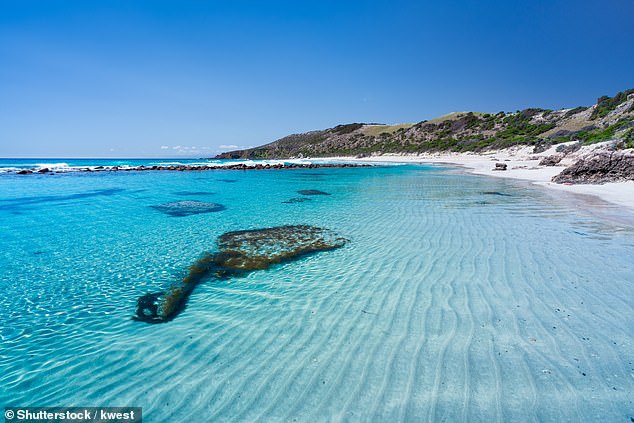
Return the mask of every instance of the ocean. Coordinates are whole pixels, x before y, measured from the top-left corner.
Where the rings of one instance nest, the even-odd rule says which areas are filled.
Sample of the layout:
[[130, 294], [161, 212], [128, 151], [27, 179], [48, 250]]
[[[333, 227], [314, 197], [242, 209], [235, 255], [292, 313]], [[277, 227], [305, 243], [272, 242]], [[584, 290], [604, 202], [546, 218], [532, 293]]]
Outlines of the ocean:
[[[0, 406], [142, 406], [144, 421], [284, 422], [359, 421], [395, 422], [448, 421], [629, 422], [634, 416], [634, 228], [630, 212], [510, 180], [467, 175], [459, 169], [437, 165], [404, 165], [328, 169], [89, 172], [72, 172], [80, 167], [207, 163], [201, 160], [0, 160], [0, 188]], [[307, 255], [266, 268], [222, 278], [209, 277], [196, 287], [184, 309], [170, 322], [154, 324], [133, 320], [138, 298], [180, 282], [200, 256], [218, 251], [217, 238], [228, 232], [285, 226], [304, 225], [331, 230], [347, 240], [343, 247]], [[5, 170], [44, 167], [57, 171], [52, 175], [19, 175]], [[322, 191], [325, 195], [304, 195], [298, 191]], [[203, 202], [221, 206], [205, 208]]]

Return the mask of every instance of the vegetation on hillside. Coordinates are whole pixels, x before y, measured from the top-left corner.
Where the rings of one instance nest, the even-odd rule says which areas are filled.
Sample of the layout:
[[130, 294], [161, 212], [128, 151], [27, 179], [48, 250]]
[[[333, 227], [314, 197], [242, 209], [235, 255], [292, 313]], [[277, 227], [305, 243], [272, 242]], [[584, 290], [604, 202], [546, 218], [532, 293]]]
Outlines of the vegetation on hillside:
[[[630, 94], [634, 94], [634, 89], [630, 89], [623, 92], [618, 92], [615, 96], [611, 98], [607, 96], [600, 97], [597, 101], [596, 107], [592, 114], [590, 118], [592, 120], [606, 116], [610, 112], [616, 109], [616, 107], [625, 102]], [[634, 105], [630, 106], [630, 110], [634, 109]]]
[[387, 125], [353, 123], [334, 127], [330, 129], [287, 136], [272, 143], [251, 149], [230, 152], [217, 157], [223, 158], [265, 158], [308, 157], [392, 153], [410, 153], [444, 151], [463, 152], [505, 148], [517, 145], [533, 145], [537, 151], [545, 149], [551, 145], [574, 141], [584, 145], [613, 139], [618, 148], [631, 148], [634, 144], [634, 88], [617, 94], [613, 97], [599, 97], [596, 105], [555, 111], [546, 109], [531, 108], [511, 113], [500, 112], [495, 114], [466, 112], [450, 114], [440, 118], [415, 124]]

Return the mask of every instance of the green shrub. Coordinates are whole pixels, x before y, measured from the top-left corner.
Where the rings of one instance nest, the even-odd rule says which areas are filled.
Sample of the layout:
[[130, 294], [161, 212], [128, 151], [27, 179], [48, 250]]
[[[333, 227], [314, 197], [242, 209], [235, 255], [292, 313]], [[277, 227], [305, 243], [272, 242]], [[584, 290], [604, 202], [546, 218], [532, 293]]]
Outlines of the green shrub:
[[634, 128], [631, 128], [627, 133], [624, 139], [624, 144], [625, 148], [634, 148]]
[[353, 124], [338, 125], [332, 129], [332, 132], [337, 134], [342, 135], [348, 134], [364, 126], [360, 123], [351, 123]]
[[565, 113], [564, 118], [567, 118], [575, 114], [579, 113], [588, 109], [588, 107], [577, 107], [575, 108], [570, 110]]
[[609, 140], [614, 138], [617, 131], [624, 128], [632, 122], [624, 119], [604, 129], [597, 129], [589, 131], [581, 131], [574, 134], [573, 137], [576, 140], [582, 141], [586, 145], [588, 145], [600, 142]]
[[595, 109], [591, 115], [590, 119], [594, 120], [605, 116], [619, 105], [627, 100], [628, 95], [634, 93], [634, 89], [630, 89], [623, 92], [618, 92], [615, 96], [611, 98], [607, 96], [602, 96], [597, 100], [597, 104]]

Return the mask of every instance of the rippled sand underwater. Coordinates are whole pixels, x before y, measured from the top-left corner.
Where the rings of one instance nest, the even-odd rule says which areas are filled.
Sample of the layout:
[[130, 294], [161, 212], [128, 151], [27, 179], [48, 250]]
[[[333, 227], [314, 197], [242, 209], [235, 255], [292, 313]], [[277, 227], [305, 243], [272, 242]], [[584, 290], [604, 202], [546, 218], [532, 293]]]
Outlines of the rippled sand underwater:
[[[634, 230], [623, 210], [607, 208], [611, 217], [622, 214], [623, 220], [610, 220], [524, 183], [465, 175], [439, 166], [394, 166], [381, 168], [268, 171], [230, 171], [0, 176], [0, 404], [6, 406], [141, 406], [147, 422], [178, 421], [500, 421], [553, 421], [629, 422], [634, 412]], [[227, 232], [288, 225], [308, 225], [331, 230], [348, 240], [341, 248], [315, 253], [262, 270], [202, 281], [192, 293], [185, 309], [170, 322], [154, 325], [132, 320], [139, 296], [162, 290], [187, 276], [188, 268], [206, 252], [215, 253], [217, 239]], [[320, 191], [331, 195], [302, 195], [300, 191]]]

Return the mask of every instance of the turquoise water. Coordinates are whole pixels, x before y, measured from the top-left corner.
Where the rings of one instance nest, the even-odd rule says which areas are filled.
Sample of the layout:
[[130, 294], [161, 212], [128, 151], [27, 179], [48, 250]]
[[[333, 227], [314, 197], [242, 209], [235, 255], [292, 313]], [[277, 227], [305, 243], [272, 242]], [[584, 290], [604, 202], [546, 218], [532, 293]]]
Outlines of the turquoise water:
[[[83, 173], [0, 176], [0, 406], [141, 406], [147, 422], [178, 421], [500, 421], [565, 421], [628, 422], [634, 413], [634, 232], [624, 211], [603, 206], [610, 213], [586, 213], [576, 197], [564, 200], [524, 183], [466, 175], [441, 166], [395, 166], [378, 168], [250, 171]], [[183, 312], [170, 323], [151, 325], [131, 320], [139, 295], [162, 290], [185, 275], [189, 265], [207, 251], [214, 251], [216, 238], [226, 231], [301, 223], [330, 228], [351, 241], [343, 247], [240, 277], [200, 284]], [[151, 206], [188, 200], [223, 204], [224, 211], [172, 217]], [[310, 201], [284, 203], [308, 188], [328, 192], [331, 196], [310, 196]]]

